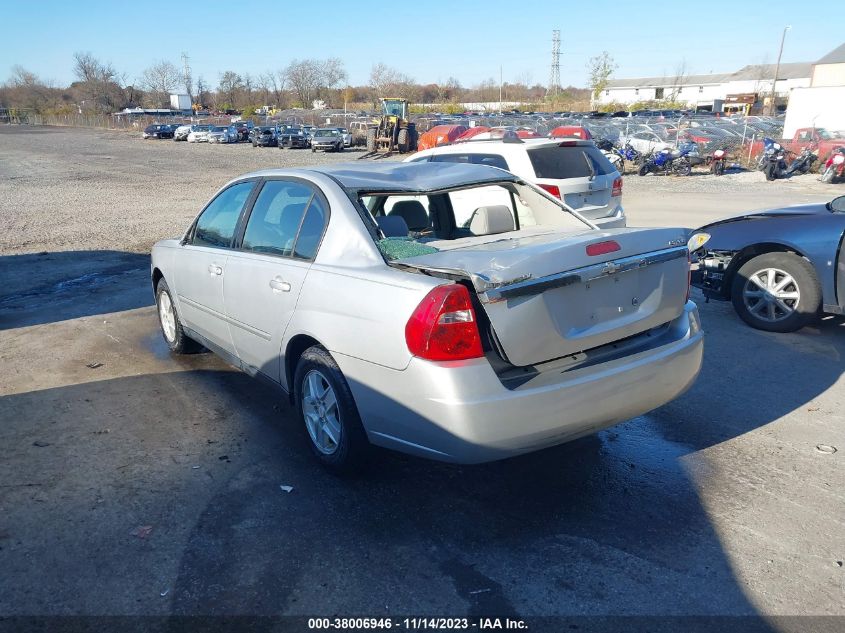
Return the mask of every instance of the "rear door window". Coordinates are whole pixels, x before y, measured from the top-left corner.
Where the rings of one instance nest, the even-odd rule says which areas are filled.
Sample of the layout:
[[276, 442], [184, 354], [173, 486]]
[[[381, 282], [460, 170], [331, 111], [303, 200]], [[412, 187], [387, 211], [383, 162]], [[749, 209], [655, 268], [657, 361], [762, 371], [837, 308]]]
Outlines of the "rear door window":
[[324, 206], [316, 196], [313, 188], [299, 181], [267, 180], [255, 202], [244, 232], [241, 248], [246, 251], [306, 259], [313, 258], [322, 235], [327, 216]]
[[537, 178], [552, 179], [587, 178], [611, 173], [613, 169], [609, 162], [594, 145], [586, 146], [550, 146], [531, 149], [528, 153]]

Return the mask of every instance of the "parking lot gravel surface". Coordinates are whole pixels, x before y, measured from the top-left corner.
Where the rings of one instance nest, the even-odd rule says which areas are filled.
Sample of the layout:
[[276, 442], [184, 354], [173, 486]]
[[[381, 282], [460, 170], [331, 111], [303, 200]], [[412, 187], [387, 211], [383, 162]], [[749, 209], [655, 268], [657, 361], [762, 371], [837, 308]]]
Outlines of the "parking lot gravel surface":
[[[139, 133], [72, 128], [0, 126], [0, 250], [7, 252], [104, 248], [146, 253], [155, 241], [181, 233], [215, 191], [232, 178], [253, 170], [280, 167], [303, 167], [356, 160], [362, 149], [333, 153], [271, 148], [253, 148], [251, 144], [216, 145], [141, 139]], [[813, 174], [770, 184], [760, 172], [746, 172], [717, 177], [701, 173], [688, 177], [645, 176], [627, 175], [624, 180], [624, 202], [631, 225], [675, 225], [693, 227], [733, 213], [783, 204], [784, 199], [796, 203], [830, 199], [839, 188], [817, 182]]]
[[[440, 464], [380, 451], [367, 473], [349, 481], [325, 473], [309, 455], [305, 435], [285, 398], [208, 354], [170, 356], [159, 332], [150, 288], [148, 248], [154, 240], [179, 232], [223, 181], [255, 168], [346, 160], [356, 154], [325, 155], [302, 151], [144, 141], [120, 133], [75, 129], [9, 128], [0, 130], [0, 600], [0, 616], [52, 614], [97, 615], [290, 614], [319, 615], [721, 615], [750, 617], [765, 630], [835, 630], [838, 621], [807, 616], [844, 616], [845, 500], [845, 320], [831, 317], [792, 335], [752, 331], [737, 318], [729, 304], [699, 301], [706, 336], [703, 372], [691, 390], [672, 403], [592, 437], [520, 458], [474, 467]], [[759, 183], [760, 174], [745, 174], [710, 184], [707, 178], [626, 177], [625, 198], [632, 222], [692, 225], [736, 207], [757, 208], [776, 196], [783, 203], [834, 197], [810, 176], [794, 182]], [[751, 620], [730, 620], [720, 630], [749, 630]], [[802, 616], [791, 629], [772, 616]]]

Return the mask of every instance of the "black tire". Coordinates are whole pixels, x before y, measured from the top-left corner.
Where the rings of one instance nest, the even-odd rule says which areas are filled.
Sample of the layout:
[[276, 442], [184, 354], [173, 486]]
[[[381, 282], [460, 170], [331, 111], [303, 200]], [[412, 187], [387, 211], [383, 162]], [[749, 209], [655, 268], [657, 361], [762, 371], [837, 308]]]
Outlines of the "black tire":
[[715, 161], [714, 172], [716, 176], [720, 176], [723, 175], [724, 171], [724, 162], [720, 160], [719, 161]]
[[[764, 331], [785, 333], [795, 331], [810, 323], [819, 316], [821, 305], [821, 289], [813, 267], [808, 261], [796, 254], [788, 252], [774, 252], [760, 255], [744, 263], [734, 275], [731, 287], [731, 300], [738, 315], [750, 326]], [[795, 301], [788, 299], [783, 302], [792, 309], [791, 313], [776, 320], [757, 316], [751, 309], [761, 302], [767, 311], [766, 299], [762, 297], [750, 306], [746, 304], [744, 293], [746, 284], [752, 284], [751, 278], [767, 269], [776, 269], [791, 276], [794, 283], [790, 283], [783, 289], [788, 292], [798, 292], [799, 298]], [[768, 284], [768, 274], [764, 275]], [[775, 317], [779, 308], [775, 307]]]
[[672, 172], [677, 175], [682, 176], [688, 176], [692, 173], [692, 168], [690, 162], [684, 159], [680, 159], [672, 165]]
[[316, 148], [311, 147], [313, 148], [311, 148], [312, 153], [315, 153], [316, 152]]
[[368, 128], [366, 138], [366, 146], [367, 152], [371, 152], [375, 151], [376, 147], [376, 136], [377, 130], [374, 128]]
[[[163, 278], [157, 283], [155, 293], [157, 314], [162, 335], [171, 352], [178, 354], [191, 354], [201, 350], [202, 346], [185, 334], [168, 286]], [[175, 331], [172, 338], [167, 334], [163, 320], [162, 313], [162, 307], [163, 295], [166, 295], [166, 301], [169, 301], [172, 308], [173, 317], [175, 321]]]
[[835, 179], [835, 169], [832, 165], [826, 169], [823, 173], [820, 180], [824, 183], [833, 183]]
[[777, 164], [772, 162], [767, 165], [764, 169], [765, 176], [767, 181], [772, 181], [776, 180], [776, 176]]
[[[313, 346], [304, 351], [297, 364], [294, 377], [294, 395], [296, 410], [312, 451], [315, 456], [322, 465], [336, 474], [351, 474], [360, 470], [366, 462], [371, 449], [349, 386], [333, 357], [322, 346]], [[305, 383], [315, 372], [319, 378], [320, 382], [325, 381], [331, 388], [334, 394], [336, 403], [336, 418], [339, 423], [339, 438], [332, 453], [327, 453], [320, 449], [308, 429], [304, 410], [307, 405], [303, 400], [307, 390]]]
[[648, 164], [644, 164], [639, 168], [638, 172], [638, 176], [645, 176], [649, 173], [650, 169]]
[[397, 140], [397, 144], [399, 153], [402, 154], [407, 153], [409, 149], [409, 134], [407, 128], [403, 128], [398, 131]]
[[252, 142], [252, 145], [255, 149], [258, 146], [256, 141], [254, 139]]

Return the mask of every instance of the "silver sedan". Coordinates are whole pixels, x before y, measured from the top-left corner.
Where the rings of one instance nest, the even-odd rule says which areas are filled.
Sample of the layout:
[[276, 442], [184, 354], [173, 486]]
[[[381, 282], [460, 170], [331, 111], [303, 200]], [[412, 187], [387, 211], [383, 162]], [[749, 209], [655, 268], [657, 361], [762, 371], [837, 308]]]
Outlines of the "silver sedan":
[[688, 248], [684, 229], [598, 229], [559, 200], [503, 170], [478, 165], [443, 163], [390, 164], [262, 171], [226, 183], [180, 237], [156, 243], [152, 253], [152, 279], [163, 335], [173, 353], [187, 353], [206, 346], [248, 373], [261, 377], [290, 394], [316, 457], [331, 470], [346, 471], [361, 465], [373, 444], [440, 460], [473, 464], [518, 455], [589, 434], [662, 405], [690, 387], [700, 370], [703, 337], [696, 307], [688, 298]]

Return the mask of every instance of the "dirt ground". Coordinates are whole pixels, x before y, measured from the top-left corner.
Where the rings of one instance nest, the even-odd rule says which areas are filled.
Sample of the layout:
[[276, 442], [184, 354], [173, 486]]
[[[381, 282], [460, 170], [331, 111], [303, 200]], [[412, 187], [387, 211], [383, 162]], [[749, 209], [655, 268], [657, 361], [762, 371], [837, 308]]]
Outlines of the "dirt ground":
[[[699, 302], [707, 336], [703, 372], [689, 393], [657, 410], [589, 438], [517, 459], [475, 467], [446, 465], [383, 452], [364, 477], [342, 481], [320, 470], [308, 453], [306, 439], [284, 398], [209, 354], [173, 358], [160, 338], [149, 283], [148, 246], [183, 229], [206, 199], [229, 178], [254, 168], [349, 159], [355, 156], [149, 141], [103, 131], [10, 128], [0, 131], [0, 606], [0, 615], [236, 615], [630, 615], [845, 616], [845, 542], [843, 538], [845, 474], [845, 320], [830, 318], [792, 335], [767, 334], [745, 327], [727, 304]], [[625, 178], [625, 203], [631, 223], [695, 226], [727, 214], [771, 205], [830, 199], [843, 189], [819, 184], [811, 177], [767, 184], [758, 173], [721, 178]]]

